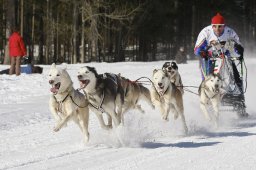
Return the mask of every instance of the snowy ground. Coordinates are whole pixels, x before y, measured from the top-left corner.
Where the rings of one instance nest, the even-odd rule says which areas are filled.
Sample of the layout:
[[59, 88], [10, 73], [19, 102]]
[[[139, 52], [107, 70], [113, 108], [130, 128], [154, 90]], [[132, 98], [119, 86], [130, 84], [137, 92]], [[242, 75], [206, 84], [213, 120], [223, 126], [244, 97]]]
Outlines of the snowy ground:
[[[185, 115], [189, 130], [189, 136], [183, 135], [180, 119], [173, 121], [171, 113], [170, 122], [165, 122], [160, 119], [159, 110], [151, 110], [145, 103], [141, 103], [147, 113], [142, 114], [134, 109], [125, 115], [125, 125], [109, 131], [101, 129], [94, 113], [90, 113], [90, 141], [87, 145], [83, 144], [81, 132], [72, 121], [58, 133], [53, 132], [54, 121], [48, 109], [48, 101], [50, 92], [47, 77], [50, 66], [44, 66], [44, 72], [40, 75], [27, 75], [23, 74], [19, 77], [6, 75], [0, 75], [0, 169], [22, 169], [26, 170], [57, 169], [65, 170], [84, 169], [100, 169], [104, 170], [113, 169], [123, 170], [128, 169], [150, 169], [154, 170], [175, 169], [193, 170], [216, 169], [238, 169], [255, 169], [256, 157], [256, 123], [255, 94], [256, 81], [255, 77], [256, 71], [256, 59], [248, 59], [246, 63], [248, 68], [248, 89], [246, 95], [247, 112], [251, 115], [248, 119], [241, 120], [232, 112], [221, 113], [220, 126], [217, 130], [204, 118], [199, 108], [198, 96], [191, 93], [185, 92], [184, 99]], [[96, 67], [99, 73], [107, 72], [120, 73], [124, 76], [133, 80], [143, 76], [151, 77], [153, 68], [161, 68], [164, 61], [144, 63], [136, 62], [118, 63], [91, 63], [87, 65]], [[185, 86], [189, 85], [200, 86], [200, 75], [197, 61], [190, 61], [189, 64], [179, 65], [179, 70]], [[71, 75], [76, 89], [79, 85], [76, 76], [78, 69], [86, 64], [78, 64], [76, 65], [68, 65], [68, 71]], [[0, 65], [0, 70], [9, 67]], [[198, 89], [190, 89], [196, 93]]]

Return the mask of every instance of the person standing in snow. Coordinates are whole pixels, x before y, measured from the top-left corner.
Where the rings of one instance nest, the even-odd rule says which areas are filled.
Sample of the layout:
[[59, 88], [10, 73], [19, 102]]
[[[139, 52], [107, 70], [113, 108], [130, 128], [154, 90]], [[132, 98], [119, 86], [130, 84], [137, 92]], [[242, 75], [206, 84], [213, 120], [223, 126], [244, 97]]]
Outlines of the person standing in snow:
[[175, 59], [178, 65], [179, 64], [186, 64], [187, 63], [187, 59], [185, 51], [183, 46], [181, 46], [178, 51], [176, 55], [175, 54]]
[[[241, 44], [239, 40], [239, 38], [235, 31], [231, 28], [225, 25], [225, 21], [223, 16], [219, 13], [218, 13], [212, 18], [211, 23], [212, 24], [204, 28], [203, 29], [199, 34], [195, 45], [194, 52], [195, 55], [200, 57], [200, 67], [202, 75], [202, 79], [204, 80], [205, 76], [209, 75], [209, 74], [213, 73], [213, 61], [208, 59], [211, 57], [211, 53], [208, 52], [209, 47], [212, 43], [221, 42], [225, 42], [231, 39], [236, 42], [235, 43], [234, 48], [235, 52], [239, 55], [241, 60], [243, 59], [243, 55], [244, 49]], [[224, 53], [228, 56], [229, 54]], [[232, 68], [235, 69], [237, 68]]]
[[12, 29], [12, 33], [10, 37], [9, 38], [9, 54], [11, 62], [9, 72], [10, 76], [11, 75], [15, 73], [17, 76], [20, 75], [20, 70], [21, 58], [24, 56], [26, 56], [26, 50], [25, 45], [23, 39], [20, 35], [17, 27], [13, 27]]

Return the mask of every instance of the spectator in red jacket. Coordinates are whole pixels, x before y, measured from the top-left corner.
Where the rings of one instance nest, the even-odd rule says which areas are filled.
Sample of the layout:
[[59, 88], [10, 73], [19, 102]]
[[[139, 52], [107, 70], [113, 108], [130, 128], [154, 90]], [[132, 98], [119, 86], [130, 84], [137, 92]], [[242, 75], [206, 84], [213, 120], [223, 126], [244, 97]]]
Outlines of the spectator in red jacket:
[[15, 28], [12, 28], [12, 33], [10, 37], [9, 38], [9, 54], [11, 62], [10, 71], [9, 69], [9, 74], [11, 75], [15, 73], [17, 76], [20, 75], [20, 68], [21, 58], [24, 56], [26, 56], [26, 50], [25, 45], [23, 39], [20, 35], [18, 31], [17, 27], [13, 27]]

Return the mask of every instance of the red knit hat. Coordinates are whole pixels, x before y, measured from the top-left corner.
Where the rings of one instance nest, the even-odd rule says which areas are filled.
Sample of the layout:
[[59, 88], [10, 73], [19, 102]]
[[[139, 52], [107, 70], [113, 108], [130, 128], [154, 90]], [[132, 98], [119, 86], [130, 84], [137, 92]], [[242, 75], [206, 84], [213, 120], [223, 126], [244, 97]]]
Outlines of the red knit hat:
[[218, 13], [212, 18], [211, 23], [212, 24], [224, 24], [225, 22], [224, 21], [224, 17], [219, 13]]

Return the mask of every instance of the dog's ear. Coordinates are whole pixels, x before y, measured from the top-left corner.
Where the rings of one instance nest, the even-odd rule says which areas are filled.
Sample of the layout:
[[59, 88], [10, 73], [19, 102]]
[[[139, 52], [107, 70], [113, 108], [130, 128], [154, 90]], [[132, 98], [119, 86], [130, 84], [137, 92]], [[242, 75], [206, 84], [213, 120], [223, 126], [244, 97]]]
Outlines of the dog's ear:
[[213, 74], [208, 74], [210, 75], [205, 76], [205, 81], [207, 81], [211, 79], [212, 76], [213, 78]]
[[63, 63], [63, 70], [67, 70], [67, 64], [65, 63]]
[[163, 66], [162, 65], [162, 69], [164, 69], [170, 66], [170, 62], [165, 62]]
[[54, 63], [52, 63], [51, 68], [56, 68], [56, 64]]
[[222, 79], [220, 73], [218, 73], [213, 75], [217, 76], [222, 82], [224, 80]]
[[85, 66], [89, 69], [88, 70], [94, 73], [97, 78], [99, 76], [97, 72], [95, 67]]
[[153, 74], [154, 74], [159, 70], [155, 69], [153, 70]]
[[178, 66], [177, 66], [176, 62], [172, 62], [171, 65], [172, 68], [176, 70], [178, 70]]

